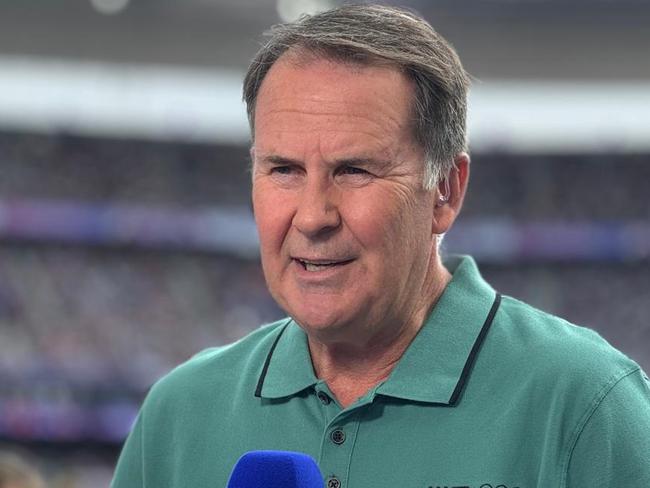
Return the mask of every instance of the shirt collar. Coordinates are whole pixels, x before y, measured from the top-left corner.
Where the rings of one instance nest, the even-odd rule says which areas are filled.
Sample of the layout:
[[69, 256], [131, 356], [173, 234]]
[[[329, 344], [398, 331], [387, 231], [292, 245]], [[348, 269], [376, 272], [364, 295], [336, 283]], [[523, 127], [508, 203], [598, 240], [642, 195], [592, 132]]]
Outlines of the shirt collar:
[[274, 345], [269, 352], [264, 368], [259, 379], [256, 395], [265, 398], [280, 398], [293, 395], [319, 382], [313, 370], [306, 334], [293, 320], [289, 320], [281, 329]]
[[455, 257], [445, 262], [446, 267], [453, 273], [453, 277], [422, 327], [387, 380], [377, 388], [376, 394], [417, 401], [453, 406], [459, 399], [478, 353], [500, 303], [500, 296], [483, 280], [473, 259], [469, 257]]
[[[454, 257], [444, 263], [453, 275], [435, 307], [387, 380], [375, 389], [375, 394], [415, 401], [446, 405], [453, 405], [458, 401], [479, 349], [499, 305], [499, 297], [481, 277], [476, 265], [471, 257]], [[279, 398], [291, 396], [319, 382], [313, 371], [306, 333], [291, 319], [280, 331], [273, 348], [269, 352], [265, 366], [259, 379], [257, 395], [266, 398]]]

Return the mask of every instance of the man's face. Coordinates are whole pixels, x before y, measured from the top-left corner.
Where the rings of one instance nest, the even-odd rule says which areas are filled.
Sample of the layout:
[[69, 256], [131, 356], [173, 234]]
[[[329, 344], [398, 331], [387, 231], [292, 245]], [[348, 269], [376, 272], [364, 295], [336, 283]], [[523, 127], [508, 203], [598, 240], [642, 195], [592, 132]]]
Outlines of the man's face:
[[275, 299], [312, 337], [325, 341], [345, 341], [389, 334], [391, 329], [399, 329], [417, 312], [435, 243], [432, 227], [435, 192], [423, 190], [423, 151], [413, 139], [411, 100], [413, 89], [408, 79], [397, 70], [385, 67], [360, 67], [324, 60], [295, 64], [285, 56], [274, 65], [264, 80], [257, 99], [253, 159], [253, 206], [260, 239], [262, 264], [269, 289]]

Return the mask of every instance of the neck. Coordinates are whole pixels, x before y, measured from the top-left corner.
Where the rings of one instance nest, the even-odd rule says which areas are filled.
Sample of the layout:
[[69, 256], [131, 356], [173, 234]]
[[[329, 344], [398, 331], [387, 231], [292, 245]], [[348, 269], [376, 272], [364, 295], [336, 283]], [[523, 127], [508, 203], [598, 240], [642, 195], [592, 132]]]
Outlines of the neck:
[[452, 276], [439, 261], [439, 267], [423, 287], [420, 299], [399, 324], [394, 323], [378, 331], [374, 335], [352, 343], [348, 342], [327, 343], [309, 336], [309, 347], [316, 376], [325, 381], [342, 406], [346, 407], [362, 396], [369, 390], [386, 379], [390, 374], [423, 325], [426, 318], [444, 290]]

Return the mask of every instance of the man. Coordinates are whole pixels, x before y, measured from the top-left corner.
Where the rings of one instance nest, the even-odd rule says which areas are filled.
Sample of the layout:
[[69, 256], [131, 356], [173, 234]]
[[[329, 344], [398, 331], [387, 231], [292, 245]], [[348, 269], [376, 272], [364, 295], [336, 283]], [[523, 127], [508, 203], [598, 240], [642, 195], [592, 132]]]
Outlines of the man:
[[351, 487], [543, 487], [650, 486], [650, 387], [639, 367], [592, 332], [573, 326], [496, 292], [482, 280], [470, 257], [441, 260], [438, 245], [461, 209], [469, 172], [465, 130], [467, 77], [453, 49], [421, 18], [397, 9], [377, 6], [346, 6], [276, 28], [251, 65], [243, 86], [253, 137], [253, 205], [260, 238], [262, 263], [269, 290], [290, 318], [262, 328], [231, 346], [208, 350], [173, 371], [152, 388], [119, 460], [113, 487], [225, 487], [234, 462], [248, 450], [275, 449], [305, 452], [317, 459], [328, 488]]

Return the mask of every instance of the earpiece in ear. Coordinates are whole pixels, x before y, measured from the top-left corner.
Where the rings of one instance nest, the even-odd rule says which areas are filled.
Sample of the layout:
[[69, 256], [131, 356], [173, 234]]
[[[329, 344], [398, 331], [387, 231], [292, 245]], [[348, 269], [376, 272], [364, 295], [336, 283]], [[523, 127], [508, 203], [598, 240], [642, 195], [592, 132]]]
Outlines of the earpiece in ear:
[[444, 183], [444, 187], [443, 189], [438, 196], [437, 203], [436, 201], [436, 206], [439, 207], [443, 206], [448, 203], [450, 197], [450, 193], [449, 180], [445, 178]]

